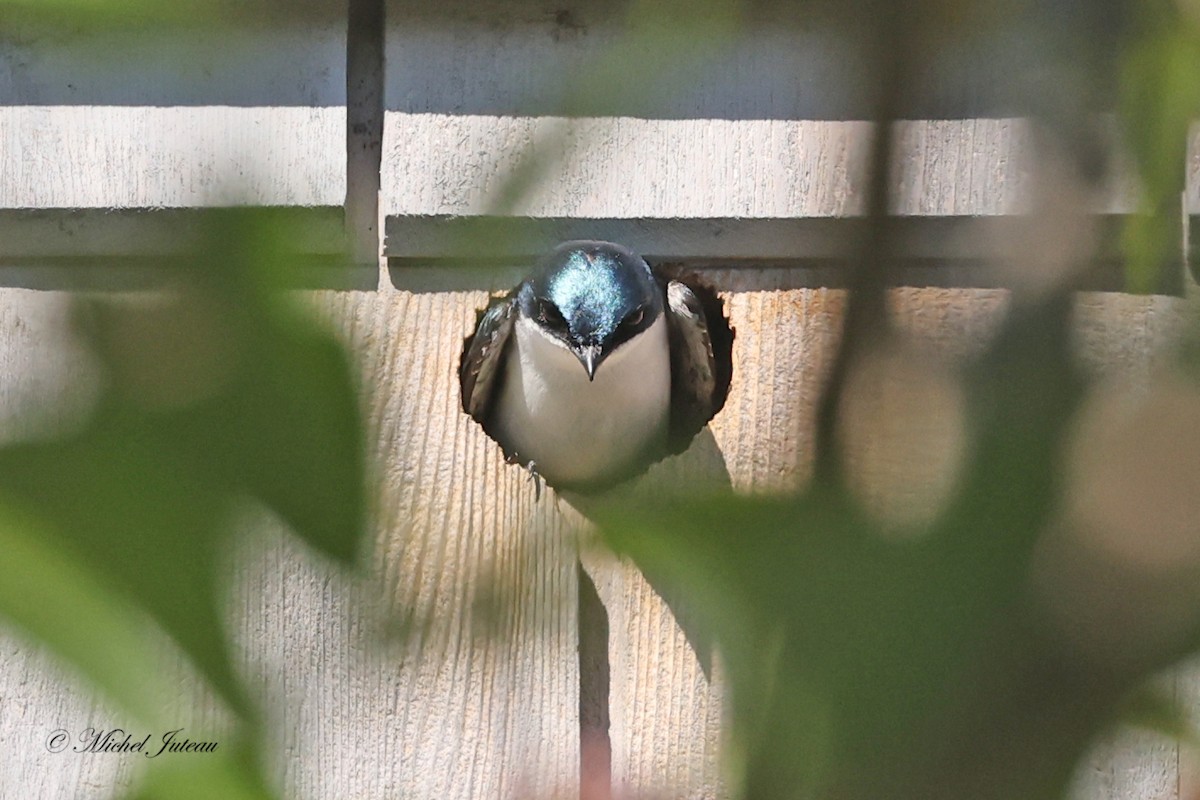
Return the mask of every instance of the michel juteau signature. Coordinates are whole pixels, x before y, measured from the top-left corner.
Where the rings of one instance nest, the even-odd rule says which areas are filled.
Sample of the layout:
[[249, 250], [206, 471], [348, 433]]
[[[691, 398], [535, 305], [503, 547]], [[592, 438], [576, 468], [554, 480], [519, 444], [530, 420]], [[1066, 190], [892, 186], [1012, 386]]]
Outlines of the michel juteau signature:
[[[153, 733], [136, 739], [134, 734], [119, 728], [109, 730], [88, 728], [79, 735], [79, 744], [71, 749], [77, 753], [141, 753], [148, 758], [154, 758], [166, 753], [211, 753], [217, 750], [219, 742], [193, 741], [182, 735], [183, 728], [163, 732], [152, 742]], [[54, 731], [47, 744], [49, 750], [57, 752], [64, 750], [69, 742], [69, 737], [65, 730]]]

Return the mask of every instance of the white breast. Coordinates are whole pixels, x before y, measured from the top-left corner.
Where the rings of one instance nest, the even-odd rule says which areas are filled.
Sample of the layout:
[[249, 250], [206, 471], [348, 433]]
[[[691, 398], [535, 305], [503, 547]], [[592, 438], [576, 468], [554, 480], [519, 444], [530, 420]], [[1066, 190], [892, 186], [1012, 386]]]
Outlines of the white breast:
[[546, 334], [531, 320], [521, 319], [515, 324], [506, 360], [504, 381], [492, 420], [493, 431], [499, 441], [518, 456], [521, 462], [535, 461], [538, 472], [552, 483], [584, 483], [603, 478], [626, 467], [649, 447], [662, 444], [666, 438], [670, 399], [670, 367], [666, 323], [661, 317], [646, 330], [617, 349], [600, 364], [591, 382], [583, 367], [566, 346]]

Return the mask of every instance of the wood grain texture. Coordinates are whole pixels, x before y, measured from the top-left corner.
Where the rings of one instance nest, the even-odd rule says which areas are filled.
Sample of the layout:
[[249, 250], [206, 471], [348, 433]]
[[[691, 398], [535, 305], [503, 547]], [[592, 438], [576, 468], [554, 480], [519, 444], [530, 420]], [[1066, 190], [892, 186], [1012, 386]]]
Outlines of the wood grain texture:
[[[164, 250], [190, 233], [153, 213], [90, 217], [83, 229], [69, 213], [83, 209], [180, 209], [256, 205], [340, 209], [346, 196], [345, 20], [288, 20], [274, 27], [170, 26], [141, 31], [101, 26], [94, 30], [21, 27], [5, 29], [0, 56], [0, 210], [36, 209], [68, 229], [40, 228], [36, 237], [39, 257], [127, 254], [130, 241], [145, 239], [139, 246], [168, 240]], [[22, 221], [0, 235], [0, 257], [28, 257], [30, 233]], [[335, 232], [332, 246], [319, 244], [313, 252], [325, 253], [341, 247], [342, 238]]]
[[[579, 760], [573, 531], [586, 524], [567, 502], [550, 493], [539, 503], [521, 470], [503, 464], [499, 451], [459, 409], [452, 367], [483, 291], [389, 291], [322, 295], [315, 301], [358, 356], [372, 432], [378, 505], [375, 556], [370, 577], [358, 582], [336, 572], [276, 533], [245, 548], [231, 610], [248, 674], [263, 686], [272, 717], [274, 770], [289, 794], [300, 798], [387, 797], [573, 796]], [[687, 454], [657, 470], [730, 481], [742, 492], [784, 491], [804, 484], [810, 470], [812, 409], [837, 336], [842, 294], [834, 290], [770, 288], [770, 278], [740, 270], [714, 273], [738, 330], [735, 381], [727, 408]], [[614, 786], [632, 796], [669, 791], [678, 797], [723, 797], [717, 756], [721, 689], [709, 687], [672, 614], [641, 576], [627, 564], [589, 563], [609, 611]], [[1077, 339], [1083, 359], [1115, 379], [1142, 381], [1173, 330], [1180, 301], [1112, 295], [1081, 296]], [[891, 309], [909, 347], [953, 366], [985, 344], [1004, 309], [1006, 292], [905, 289], [892, 292]], [[0, 680], [6, 733], [27, 741], [48, 724], [80, 727], [112, 720], [17, 639], [6, 638]], [[57, 295], [6, 289], [0, 327], [5, 336], [4, 402], [57, 387], [63, 375], [86, 371], [86, 360], [49, 357], [62, 349], [50, 334], [61, 318]], [[1101, 748], [1081, 773], [1081, 797], [1126, 800], [1177, 796], [1163, 791], [1178, 775], [1174, 745], [1125, 738]], [[33, 745], [14, 754], [2, 772], [6, 787], [21, 786], [24, 796], [102, 796], [133, 778], [134, 766], [122, 761], [53, 761]], [[410, 612], [417, 623], [412, 638], [379, 646], [378, 635], [395, 612]], [[911, 470], [911, 459], [892, 457], [872, 481], [886, 487], [885, 470]], [[891, 447], [885, 428], [866, 440], [867, 453]], [[903, 385], [882, 387], [883, 414]]]
[[[403, 113], [391, 110], [386, 114], [382, 187], [385, 214], [478, 214], [499, 212], [540, 217], [837, 217], [863, 212], [864, 170], [871, 125], [863, 122], [847, 121], [521, 117]], [[1021, 119], [898, 122], [898, 185], [897, 214], [1010, 214], [1027, 208], [1027, 126]], [[510, 174], [537, 170], [537, 186], [508, 203]], [[947, 194], [945, 185], [954, 184], [957, 191]]]
[[[572, 797], [578, 789], [579, 744], [575, 545], [552, 500], [534, 503], [534, 488], [519, 469], [505, 466], [498, 448], [458, 408], [455, 364], [482, 292], [324, 294], [313, 300], [357, 354], [370, 428], [377, 504], [374, 554], [367, 578], [353, 579], [313, 556], [261, 515], [247, 519], [230, 595], [230, 617], [247, 677], [261, 688], [270, 716], [272, 772], [287, 796], [301, 798], [383, 798]], [[43, 742], [53, 729], [129, 726], [129, 721], [101, 707], [39, 652], [5, 632], [0, 649], [0, 730], [14, 747], [0, 774], [0, 796], [103, 798], [134, 780], [145, 762], [138, 757], [60, 756], [46, 752]], [[0, 398], [5, 404], [6, 431], [23, 436], [40, 427], [19, 412], [55, 394], [88, 365], [54, 334], [63, 319], [60, 294], [0, 291]], [[196, 678], [180, 668], [175, 701], [182, 724], [212, 726], [221, 719], [212, 699], [196, 698]], [[407, 637], [395, 638], [405, 621]]]
[[[989, 343], [1010, 304], [1008, 291], [962, 289], [893, 289], [888, 304], [897, 329], [895, 346], [871, 361], [860, 394], [870, 413], [856, 415], [848, 408], [850, 453], [847, 462], [850, 480], [882, 521], [904, 527], [930, 518], [949, 495], [962, 447], [963, 428], [954, 418], [959, 369]], [[678, 462], [694, 459], [728, 473], [728, 481], [742, 492], [787, 491], [802, 487], [810, 476], [813, 452], [811, 434], [817, 398], [837, 340], [844, 296], [839, 290], [771, 288], [770, 279], [747, 270], [713, 270], [705, 276], [720, 287], [736, 329], [734, 379], [728, 403], [710, 426], [711, 440], [700, 439]], [[585, 561], [609, 612], [614, 787], [631, 797], [677, 796], [714, 798], [726, 796], [718, 761], [721, 683], [706, 685], [693, 652], [665, 602], [632, 566], [592, 555]], [[1165, 355], [1181, 321], [1181, 299], [1086, 293], [1079, 298], [1075, 334], [1079, 356], [1098, 377], [1143, 386]], [[1081, 769], [1075, 797], [1093, 800], [1137, 800], [1177, 796], [1166, 792], [1177, 776], [1175, 745], [1149, 736], [1121, 733], [1104, 741]], [[666, 463], [642, 480], [651, 486], [672, 468], [694, 481], [698, 467]]]
[[55, 730], [67, 730], [73, 739], [89, 728], [106, 730], [128, 723], [110, 707], [98, 702], [84, 681], [38, 646], [5, 626], [0, 626], [0, 730], [13, 749], [0, 772], [0, 798], [27, 797], [41, 799], [76, 797], [82, 800], [106, 800], [131, 785], [147, 761], [141, 754], [125, 755], [49, 752], [46, 745]]
[[1097, 743], [1090, 757], [1082, 764], [1077, 772], [1070, 800], [1151, 800], [1186, 797], [1180, 793], [1177, 757], [1179, 745], [1168, 738], [1147, 731], [1126, 729], [1112, 733]]
[[[419, 293], [384, 291], [325, 295], [319, 300], [360, 361], [371, 435], [378, 497], [375, 562], [386, 609], [410, 621], [409, 637], [389, 655], [343, 677], [324, 671], [325, 699], [306, 697], [302, 719], [342, 720], [369, 755], [344, 753], [335, 741], [346, 733], [333, 724], [326, 745], [309, 741], [300, 761], [306, 777], [293, 783], [302, 796], [323, 797], [406, 795], [419, 798], [534, 797], [571, 796], [578, 788], [579, 743], [575, 541], [548, 498], [536, 504], [534, 488], [522, 470], [504, 465], [499, 448], [460, 410], [456, 369], [462, 343], [486, 297], [480, 292]], [[313, 637], [313, 648], [328, 640], [309, 615], [329, 602], [300, 603], [295, 621]], [[354, 620], [341, 623], [350, 640], [341, 653], [359, 659]]]
[[[110, 759], [49, 752], [45, 745], [54, 729], [68, 730], [73, 737], [89, 727], [107, 727], [115, 717], [111, 709], [96, 701], [83, 680], [4, 622], [0, 626], [0, 733], [13, 749], [0, 771], [0, 797], [60, 797], [103, 798], [130, 782], [136, 762], [120, 758]], [[65, 333], [69, 299], [61, 295], [12, 290], [0, 292], [0, 439], [7, 443], [46, 433], [67, 420], [78, 419], [89, 407], [88, 391], [72, 396], [70, 390], [78, 376], [85, 386], [96, 375], [85, 354]]]
[[[495, 282], [446, 268], [406, 274], [377, 291], [318, 295], [312, 301], [347, 343], [361, 370], [378, 501], [370, 574], [357, 580], [332, 569], [261, 519], [248, 518], [229, 609], [246, 672], [269, 700], [273, 774], [288, 796], [311, 798], [575, 797], [579, 792], [580, 724], [575, 536], [588, 533], [587, 517], [551, 491], [537, 503], [533, 486], [459, 409], [454, 370], [463, 338]], [[405, 254], [406, 216], [495, 212], [570, 219], [739, 219], [842, 218], [862, 213], [870, 127], [837, 101], [854, 77], [812, 33], [765, 32], [709, 54], [705, 72], [634, 53], [620, 74], [653, 79], [654, 107], [563, 82], [583, 63], [609, 68], [630, 51], [610, 10], [593, 13], [585, 3], [527, 2], [505, 20], [506, 4], [451, 3], [450, 12], [390, 15], [380, 201], [398, 254]], [[151, 42], [119, 34], [3, 42], [0, 54], [0, 209], [51, 209], [34, 221], [76, 232], [42, 252], [43, 228], [19, 220], [23, 255], [128, 255], [127, 215], [57, 218], [52, 209], [188, 209], [230, 204], [338, 207], [351, 189], [346, 180], [344, 32], [335, 28], [213, 33]], [[794, 491], [811, 476], [815, 408], [838, 338], [845, 296], [810, 284], [796, 269], [707, 269], [737, 328], [734, 383], [725, 409], [687, 453], [655, 468], [633, 491], [653, 492], [661, 481], [704, 479], [746, 493]], [[725, 797], [719, 762], [722, 684], [708, 683], [671, 607], [634, 567], [588, 552], [585, 562], [608, 612], [612, 785], [621, 796]], [[869, 505], [885, 518], [931, 513], [946, 494], [946, 467], [921, 446], [952, 453], [955, 369], [985, 345], [1009, 303], [1004, 291], [901, 288], [889, 297], [900, 341], [861, 382], [850, 466]], [[1037, 207], [1029, 123], [1021, 119], [918, 120], [898, 125], [894, 212], [921, 217], [1022, 215]], [[13, 742], [0, 773], [0, 796], [103, 797], [135, 777], [128, 760], [53, 760], [40, 745], [44, 727], [82, 728], [111, 718], [43, 657], [7, 635], [0, 643], [0, 740]], [[54, 296], [0, 290], [0, 431], [28, 432], [80, 411], [67, 407], [40, 421], [22, 411], [88, 368], [84, 357], [58, 355]], [[1159, 298], [1081, 296], [1075, 342], [1083, 360], [1102, 377], [1141, 384], [1148, 380], [1177, 322], [1177, 303]], [[1123, 735], [1102, 745], [1081, 772], [1078, 796], [1094, 800], [1176, 799], [1192, 780], [1172, 744]], [[216, 725], [220, 715], [181, 677], [180, 714]], [[1117, 182], [1098, 193], [1091, 211], [1121, 211], [1129, 194]], [[1187, 203], [1200, 210], [1200, 148], [1192, 136]], [[708, 89], [665, 93], [681, 75]], [[565, 92], [582, 88], [580, 105], [566, 109]], [[382, 638], [400, 619], [405, 637]]]
[[[46, 746], [53, 731], [65, 730], [71, 738], [70, 749], [81, 745], [80, 737], [87, 729], [106, 730], [121, 728], [134, 733], [137, 724], [112, 704], [97, 698], [81, 674], [0, 620], [0, 735], [13, 749], [0, 771], [0, 797], [105, 799], [131, 786], [148, 764], [143, 754], [52, 752]], [[70, 332], [71, 296], [65, 293], [8, 290], [0, 291], [0, 442], [5, 444], [46, 436], [83, 423], [98, 396], [100, 373], [91, 355]], [[192, 735], [228, 730], [229, 719], [180, 654], [161, 633], [147, 631], [145, 659], [153, 660], [177, 693], [165, 699], [164, 715]]]
[[720, 756], [723, 691], [719, 674], [711, 685], [669, 606], [632, 564], [596, 550], [584, 559], [608, 614], [610, 638], [609, 650], [613, 796], [621, 798], [722, 798], [731, 796], [723, 781]]
[[[409, 263], [442, 262], [530, 262], [562, 241], [589, 237], [621, 242], [651, 262], [685, 261], [693, 265], [755, 266], [797, 264], [815, 266], [824, 262], [836, 267], [856, 257], [858, 243], [868, 234], [869, 224], [863, 217], [748, 218], [744, 217], [566, 217], [418, 215], [410, 214], [388, 218], [384, 254]], [[1030, 215], [973, 215], [948, 213], [943, 215], [908, 214], [892, 220], [893, 254], [898, 263], [924, 265], [965, 264], [985, 274], [991, 262], [1017, 259], [1025, 242], [1042, 231], [1040, 222]], [[1128, 216], [1113, 214], [1095, 216], [1099, 237], [1094, 258], [1106, 261], [1119, 261], [1119, 234]]]
[[[1194, 729], [1200, 725], [1200, 658], [1192, 657], [1177, 670], [1175, 686], [1175, 698], [1186, 714], [1186, 718]], [[1179, 743], [1177, 747], [1178, 779], [1178, 790], [1177, 797], [1181, 800], [1200, 800], [1200, 747], [1195, 741]]]
[[35, 28], [8, 30], [0, 54], [0, 154], [0, 208], [170, 208], [233, 204], [341, 206], [345, 195], [345, 21], [306, 23], [279, 19], [280, 25], [239, 28], [193, 26], [137, 31], [114, 26], [91, 30]]
[[345, 193], [344, 108], [226, 107], [1, 106], [0, 111], [0, 170], [6, 178], [0, 185], [0, 208], [168, 208], [243, 205], [341, 206]]

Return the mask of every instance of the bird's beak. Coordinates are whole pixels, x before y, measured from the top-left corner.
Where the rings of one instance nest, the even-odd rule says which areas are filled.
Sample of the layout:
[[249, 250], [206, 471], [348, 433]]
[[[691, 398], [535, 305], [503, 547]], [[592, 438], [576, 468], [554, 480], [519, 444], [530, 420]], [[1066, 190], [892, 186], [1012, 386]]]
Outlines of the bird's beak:
[[594, 374], [602, 358], [601, 345], [592, 344], [579, 346], [575, 353], [587, 372], [590, 381], [594, 380]]

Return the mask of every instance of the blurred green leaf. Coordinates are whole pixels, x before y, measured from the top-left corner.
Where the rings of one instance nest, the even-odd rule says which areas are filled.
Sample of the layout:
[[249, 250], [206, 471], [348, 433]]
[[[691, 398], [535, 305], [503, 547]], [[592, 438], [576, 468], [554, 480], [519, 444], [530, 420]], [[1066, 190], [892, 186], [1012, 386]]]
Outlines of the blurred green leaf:
[[1187, 708], [1173, 697], [1169, 689], [1147, 684], [1134, 692], [1123, 703], [1120, 710], [1121, 720], [1125, 723], [1146, 729], [1194, 746], [1200, 745], [1200, 733], [1190, 719]]
[[82, 436], [50, 444], [13, 446], [0, 451], [0, 482], [9, 494], [50, 522], [48, 530], [60, 546], [69, 548], [101, 579], [123, 592], [159, 621], [239, 712], [249, 713], [249, 706], [230, 667], [221, 616], [217, 606], [218, 526], [227, 521], [230, 502], [196, 476], [187, 454], [175, 446], [168, 433], [126, 415], [111, 414], [100, 419]]
[[155, 757], [155, 763], [135, 792], [128, 796], [128, 800], [273, 800], [278, 796], [264, 784], [251, 750], [241, 746], [217, 742], [219, 748], [215, 752], [187, 753], [164, 753]]
[[1191, 16], [1181, 13], [1173, 3], [1145, 3], [1140, 10], [1141, 29], [1123, 57], [1120, 93], [1120, 116], [1127, 144], [1134, 158], [1143, 189], [1137, 213], [1128, 219], [1121, 244], [1126, 258], [1127, 289], [1134, 292], [1149, 293], [1173, 287], [1182, 258], [1181, 197], [1184, 185], [1188, 133], [1191, 122], [1200, 116], [1200, 28]]
[[[971, 466], [952, 505], [930, 529], [911, 539], [892, 539], [841, 487], [816, 484], [797, 499], [688, 498], [679, 502], [603, 509], [600, 515], [608, 542], [651, 576], [661, 576], [687, 598], [688, 607], [716, 639], [729, 672], [735, 730], [746, 797], [947, 797], [980, 795], [992, 780], [987, 797], [1055, 798], [1071, 775], [1075, 761], [1127, 687], [1124, 678], [1110, 675], [1097, 683], [1050, 667], [1039, 624], [1024, 608], [1029, 557], [1056, 509], [1062, 444], [1083, 386], [1068, 356], [1071, 298], [1060, 294], [1012, 314], [994, 344], [972, 371], [975, 430]], [[1004, 775], [999, 764], [1020, 765], [1019, 775]]]
[[166, 693], [157, 664], [147, 656], [148, 642], [143, 615], [102, 580], [98, 580], [90, 563], [57, 544], [59, 539], [44, 521], [15, 509], [6, 495], [0, 502], [0, 600], [0, 613], [82, 671], [91, 681], [143, 722], [152, 723], [160, 719], [161, 702]]
[[0, 487], [44, 523], [55, 543], [87, 564], [94, 575], [146, 610], [176, 640], [227, 701], [244, 717], [254, 712], [230, 664], [221, 606], [222, 555], [235, 509], [248, 498], [270, 506], [316, 549], [344, 562], [353, 561], [362, 544], [365, 513], [362, 425], [348, 362], [337, 341], [302, 316], [275, 277], [283, 272], [287, 254], [273, 246], [279, 222], [274, 215], [232, 213], [215, 217], [207, 248], [188, 264], [163, 265], [173, 280], [171, 290], [115, 299], [94, 298], [80, 308], [79, 325], [106, 369], [109, 388], [86, 429], [55, 441], [22, 444], [0, 449]]
[[169, 27], [231, 27], [235, 26], [292, 24], [299, 18], [335, 20], [344, 9], [343, 4], [329, 0], [179, 0], [170, 3], [159, 0], [0, 0], [0, 13], [7, 27], [40, 26], [54, 30], [93, 32], [108, 29], [130, 32], [143, 31], [150, 33]]

